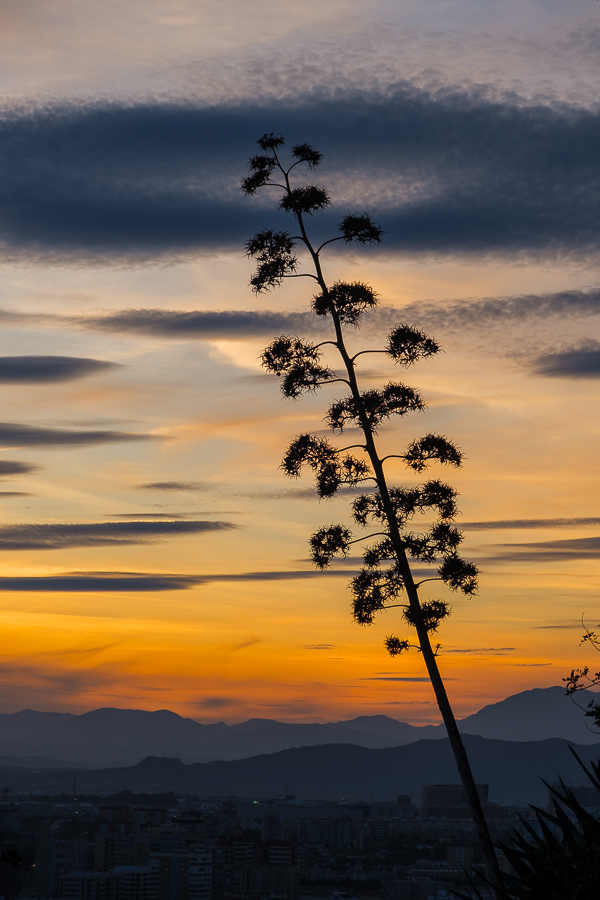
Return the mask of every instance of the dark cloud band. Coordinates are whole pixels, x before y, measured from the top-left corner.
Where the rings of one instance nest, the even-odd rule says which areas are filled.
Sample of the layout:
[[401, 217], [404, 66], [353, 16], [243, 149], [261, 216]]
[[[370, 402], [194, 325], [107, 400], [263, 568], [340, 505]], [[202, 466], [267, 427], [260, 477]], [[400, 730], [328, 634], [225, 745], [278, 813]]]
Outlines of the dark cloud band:
[[15, 476], [25, 475], [37, 470], [39, 467], [35, 465], [18, 461], [0, 460], [0, 478]]
[[205, 485], [200, 482], [188, 482], [166, 481], [164, 482], [153, 482], [136, 485], [136, 489], [145, 490], [170, 491], [178, 492], [179, 491], [199, 491], [205, 489]]
[[495, 520], [476, 522], [465, 522], [460, 524], [460, 528], [466, 530], [492, 530], [525, 529], [540, 529], [562, 527], [575, 527], [596, 526], [600, 526], [600, 517], [581, 517], [579, 518], [524, 519], [504, 520]]
[[136, 522], [116, 522], [77, 524], [24, 524], [0, 526], [0, 550], [29, 550], [66, 549], [75, 547], [142, 544], [180, 536], [224, 531], [236, 528], [234, 524], [226, 522], [194, 521], [140, 521]]
[[114, 363], [85, 358], [58, 356], [19, 356], [15, 357], [0, 357], [0, 383], [52, 383], [68, 381], [105, 371], [117, 367]]
[[[501, 551], [497, 556], [485, 562], [503, 561], [522, 562], [538, 562], [571, 561], [581, 559], [597, 559], [600, 552], [600, 537], [593, 537], [541, 542], [535, 542], [523, 544], [507, 544], [501, 545]], [[502, 552], [509, 548], [509, 552]]]
[[0, 591], [15, 592], [46, 592], [75, 593], [96, 592], [100, 593], [113, 592], [150, 592], [180, 590], [185, 590], [202, 583], [201, 579], [191, 576], [162, 574], [116, 573], [69, 573], [58, 576], [12, 577], [0, 577]]
[[545, 376], [569, 378], [600, 378], [600, 343], [593, 341], [589, 341], [583, 346], [549, 353], [541, 355], [534, 364], [534, 370], [537, 374]]
[[146, 258], [239, 246], [255, 229], [286, 221], [259, 202], [245, 201], [237, 188], [247, 157], [254, 152], [256, 139], [263, 131], [280, 130], [292, 142], [309, 140], [326, 153], [325, 180], [337, 182], [339, 206], [321, 219], [324, 233], [337, 223], [343, 204], [354, 210], [370, 196], [369, 209], [386, 228], [387, 249], [413, 253], [576, 252], [598, 248], [597, 215], [600, 187], [597, 162], [600, 145], [600, 111], [495, 100], [476, 93], [427, 92], [406, 83], [382, 93], [358, 90], [290, 99], [199, 107], [189, 103], [92, 104], [17, 110], [0, 120], [0, 164], [4, 175], [0, 189], [0, 240], [7, 255]]
[[152, 436], [144, 434], [109, 430], [85, 431], [72, 431], [64, 429], [49, 427], [40, 427], [0, 422], [0, 446], [9, 447], [80, 446], [147, 440]]

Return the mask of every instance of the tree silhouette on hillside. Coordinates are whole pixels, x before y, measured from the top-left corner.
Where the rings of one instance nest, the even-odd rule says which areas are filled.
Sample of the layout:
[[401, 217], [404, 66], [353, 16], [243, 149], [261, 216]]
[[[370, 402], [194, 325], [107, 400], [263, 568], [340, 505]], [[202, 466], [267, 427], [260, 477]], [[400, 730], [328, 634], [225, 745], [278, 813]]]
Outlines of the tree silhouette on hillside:
[[[345, 557], [355, 543], [371, 539], [363, 552], [363, 566], [350, 583], [354, 619], [361, 625], [370, 625], [379, 611], [398, 607], [406, 624], [416, 631], [416, 644], [409, 638], [390, 635], [384, 643], [393, 657], [415, 647], [422, 653], [466, 793], [486, 865], [487, 876], [497, 898], [505, 896], [496, 856], [466, 753], [446, 691], [431, 638], [451, 610], [444, 599], [421, 599], [412, 564], [437, 564], [436, 576], [424, 581], [441, 581], [450, 589], [471, 597], [477, 590], [477, 567], [460, 556], [461, 533], [455, 526], [457, 491], [436, 477], [406, 488], [389, 485], [386, 475], [386, 461], [399, 458], [411, 472], [421, 474], [432, 464], [459, 468], [462, 457], [458, 448], [443, 436], [432, 432], [411, 441], [402, 453], [380, 456], [377, 444], [378, 431], [393, 416], [403, 417], [426, 407], [417, 390], [399, 381], [390, 381], [379, 389], [360, 390], [356, 362], [364, 353], [382, 353], [403, 369], [437, 354], [441, 348], [436, 341], [411, 324], [397, 324], [383, 347], [351, 354], [345, 338], [377, 304], [377, 293], [365, 282], [326, 281], [322, 265], [322, 252], [336, 241], [361, 246], [381, 244], [383, 231], [365, 212], [345, 215], [338, 227], [339, 234], [317, 246], [308, 236], [307, 221], [330, 205], [329, 191], [315, 184], [295, 184], [296, 166], [317, 169], [323, 155], [306, 142], [292, 147], [288, 167], [279, 158], [285, 139], [272, 133], [259, 138], [260, 152], [249, 160], [249, 172], [242, 182], [242, 191], [249, 196], [268, 186], [282, 190], [278, 207], [296, 221], [297, 233], [264, 229], [248, 241], [244, 249], [258, 264], [249, 284], [257, 295], [280, 286], [285, 278], [308, 277], [314, 281], [313, 312], [332, 327], [331, 339], [315, 344], [289, 334], [278, 337], [261, 354], [264, 368], [280, 377], [283, 396], [294, 399], [328, 384], [344, 385], [348, 394], [330, 404], [325, 421], [333, 434], [351, 433], [348, 443], [340, 448], [318, 433], [302, 433], [291, 442], [281, 464], [286, 475], [297, 478], [305, 467], [313, 472], [318, 498], [331, 498], [343, 485], [355, 488], [374, 482], [374, 490], [358, 492], [351, 506], [352, 519], [359, 528], [374, 528], [374, 532], [355, 538], [346, 524], [326, 525], [310, 537], [310, 555], [317, 569], [326, 569], [335, 556]], [[300, 271], [299, 247], [308, 251], [310, 271]], [[338, 369], [331, 368], [323, 356], [335, 351]], [[421, 517], [430, 520], [423, 530], [411, 530]]]

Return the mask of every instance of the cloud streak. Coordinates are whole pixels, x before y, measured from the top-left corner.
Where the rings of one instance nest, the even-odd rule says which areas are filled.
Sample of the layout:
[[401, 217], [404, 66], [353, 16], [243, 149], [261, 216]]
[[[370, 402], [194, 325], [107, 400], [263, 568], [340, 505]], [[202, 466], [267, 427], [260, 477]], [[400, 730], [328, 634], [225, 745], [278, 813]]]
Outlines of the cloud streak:
[[[542, 542], [536, 542], [520, 544], [506, 544], [500, 545], [501, 551], [497, 556], [490, 558], [485, 562], [509, 561], [516, 562], [546, 562], [565, 561], [581, 559], [597, 559], [600, 552], [600, 537], [594, 537]], [[507, 553], [505, 548], [511, 548], [511, 552]]]
[[206, 489], [206, 485], [200, 482], [187, 482], [166, 481], [162, 482], [153, 482], [135, 485], [135, 488], [140, 490], [169, 491], [177, 492], [200, 491]]
[[17, 476], [29, 474], [39, 469], [37, 465], [16, 461], [0, 460], [0, 478], [4, 478], [12, 476]]
[[136, 522], [116, 522], [77, 524], [32, 524], [0, 525], [0, 550], [57, 550], [78, 547], [143, 544], [186, 535], [226, 531], [238, 527], [229, 522], [191, 521], [140, 521]]
[[335, 226], [343, 206], [353, 210], [368, 200], [369, 210], [385, 225], [388, 251], [452, 254], [592, 251], [598, 247], [597, 212], [600, 189], [597, 160], [600, 137], [600, 111], [486, 98], [482, 93], [449, 90], [427, 91], [405, 82], [383, 91], [348, 89], [331, 96], [314, 94], [302, 97], [201, 106], [188, 102], [94, 103], [17, 109], [0, 120], [0, 163], [5, 176], [0, 187], [1, 241], [6, 256], [26, 256], [31, 260], [47, 258], [146, 258], [237, 247], [258, 228], [286, 222], [280, 214], [266, 213], [261, 202], [245, 202], [238, 191], [239, 177], [260, 133], [275, 129], [293, 141], [309, 139], [326, 153], [327, 179], [336, 183], [340, 204], [321, 220], [324, 230]]
[[[0, 310], [0, 318], [5, 325], [46, 326], [64, 328], [72, 327], [109, 333], [191, 340], [241, 340], [278, 334], [301, 334], [318, 337], [329, 332], [329, 323], [309, 312], [273, 312], [269, 310], [204, 310], [186, 311], [139, 308], [97, 315], [71, 315], [23, 313], [12, 310]], [[600, 315], [600, 290], [572, 290], [553, 293], [436, 301], [424, 301], [399, 308], [379, 305], [363, 324], [363, 331], [378, 333], [403, 321], [418, 320], [423, 326], [466, 330], [497, 324], [504, 325], [521, 322], [525, 319], [581, 319]], [[589, 341], [584, 347], [539, 356], [532, 368], [540, 374], [568, 374], [579, 368], [581, 374], [595, 375], [596, 353], [600, 345]]]
[[19, 447], [86, 446], [103, 444], [149, 440], [154, 436], [145, 434], [110, 430], [84, 431], [72, 431], [60, 428], [31, 426], [12, 423], [0, 422], [0, 446], [7, 447]]
[[600, 344], [596, 341], [587, 341], [584, 345], [540, 355], [534, 364], [534, 372], [539, 375], [551, 377], [559, 377], [576, 379], [585, 378], [600, 378]]
[[581, 517], [577, 518], [524, 519], [502, 520], [496, 520], [476, 522], [466, 522], [460, 523], [460, 529], [477, 531], [484, 530], [540, 529], [563, 527], [575, 527], [596, 526], [600, 525], [600, 517]]
[[0, 357], [0, 383], [53, 383], [70, 381], [116, 368], [118, 364], [93, 359], [61, 356], [18, 356], [16, 357]]
[[148, 592], [184, 590], [203, 583], [201, 578], [194, 576], [170, 574], [152, 574], [121, 572], [73, 572], [62, 575], [44, 576], [24, 576], [0, 577], [0, 590], [10, 592], [39, 592], [80, 593], [91, 592], [95, 593], [116, 592]]

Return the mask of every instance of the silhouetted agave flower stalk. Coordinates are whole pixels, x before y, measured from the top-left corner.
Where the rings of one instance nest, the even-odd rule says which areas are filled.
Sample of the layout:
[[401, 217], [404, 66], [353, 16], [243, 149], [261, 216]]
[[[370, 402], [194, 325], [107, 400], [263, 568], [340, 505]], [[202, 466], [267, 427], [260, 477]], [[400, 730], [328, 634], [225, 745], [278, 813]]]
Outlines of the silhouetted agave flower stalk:
[[[376, 443], [377, 429], [391, 417], [425, 409], [418, 391], [400, 382], [391, 382], [379, 389], [360, 390], [355, 361], [366, 352], [384, 353], [403, 368], [440, 353], [439, 343], [411, 325], [399, 324], [391, 331], [384, 348], [350, 355], [345, 339], [345, 328], [358, 326], [363, 316], [378, 304], [373, 288], [361, 282], [326, 282], [320, 258], [325, 247], [336, 241], [361, 245], [379, 245], [383, 230], [366, 214], [349, 214], [339, 223], [339, 235], [316, 247], [307, 234], [306, 219], [330, 205], [329, 192], [314, 184], [294, 186], [290, 173], [302, 163], [315, 170], [323, 155], [305, 143], [291, 149], [292, 160], [286, 169], [278, 156], [285, 139], [266, 133], [258, 142], [262, 154], [250, 158], [248, 175], [242, 182], [242, 192], [251, 197], [262, 187], [277, 187], [283, 191], [278, 207], [295, 219], [299, 234], [264, 229], [247, 242], [244, 250], [258, 265], [249, 283], [256, 294], [269, 291], [291, 277], [311, 277], [319, 288], [311, 303], [315, 315], [331, 318], [333, 338], [317, 345], [283, 334], [262, 353], [262, 365], [280, 378], [283, 396], [294, 399], [325, 384], [339, 383], [348, 387], [348, 395], [332, 403], [325, 419], [332, 432], [342, 434], [348, 427], [360, 430], [360, 443], [340, 448], [323, 437], [305, 432], [291, 442], [281, 465], [287, 476], [298, 477], [305, 466], [312, 470], [319, 498], [333, 497], [342, 485], [354, 487], [374, 481], [375, 491], [358, 495], [351, 506], [354, 522], [361, 528], [375, 525], [375, 541], [364, 550], [362, 570], [351, 580], [354, 619], [360, 624], [371, 625], [377, 612], [394, 607], [402, 608], [405, 622], [416, 630], [416, 647], [422, 652], [467, 796], [486, 863], [487, 874], [497, 897], [504, 897], [500, 872], [469, 763], [429, 637], [451, 612], [445, 600], [421, 601], [410, 562], [438, 563], [436, 579], [468, 596], [476, 593], [478, 569], [457, 553], [463, 536], [452, 524], [457, 513], [455, 489], [434, 478], [414, 488], [389, 487], [384, 468], [390, 456], [380, 457]], [[432, 463], [460, 467], [462, 453], [445, 437], [431, 433], [411, 442], [403, 453], [392, 455], [419, 474]], [[319, 529], [310, 539], [311, 557], [317, 569], [327, 568], [335, 556], [345, 557], [356, 540], [345, 525], [332, 525]], [[393, 657], [415, 646], [409, 639], [389, 636], [384, 644]], [[324, 345], [333, 346], [340, 356], [341, 374], [321, 362]], [[433, 525], [423, 533], [409, 530], [414, 517], [424, 513], [434, 517]], [[311, 257], [313, 271], [300, 273], [296, 247], [302, 244]]]

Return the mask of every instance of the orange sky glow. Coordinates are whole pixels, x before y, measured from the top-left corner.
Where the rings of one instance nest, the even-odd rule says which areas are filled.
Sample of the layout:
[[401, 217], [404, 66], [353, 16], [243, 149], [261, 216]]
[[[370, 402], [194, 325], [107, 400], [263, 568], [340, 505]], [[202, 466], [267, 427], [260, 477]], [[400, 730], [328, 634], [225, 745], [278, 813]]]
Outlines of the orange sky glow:
[[[422, 596], [449, 600], [454, 614], [439, 630], [440, 667], [458, 717], [521, 690], [558, 684], [574, 666], [597, 663], [591, 650], [580, 647], [582, 615], [592, 628], [600, 622], [597, 397], [600, 372], [600, 314], [598, 240], [592, 229], [573, 246], [569, 208], [584, 193], [573, 161], [534, 237], [515, 244], [521, 199], [515, 174], [491, 196], [488, 219], [478, 204], [495, 172], [476, 181], [493, 144], [496, 111], [504, 103], [517, 124], [497, 169], [523, 137], [527, 109], [549, 109], [547, 129], [560, 129], [559, 101], [579, 116], [597, 94], [598, 62], [583, 38], [590, 4], [515, 3], [512, 27], [486, 3], [456, 0], [453, 16], [442, 2], [403, 3], [305, 2], [298, 13], [267, 0], [253, 5], [177, 1], [9, 3], [0, 15], [9, 48], [0, 64], [4, 86], [5, 188], [0, 190], [0, 420], [0, 539], [1, 713], [32, 709], [78, 712], [105, 706], [170, 710], [206, 722], [269, 718], [287, 721], [333, 721], [380, 713], [420, 725], [440, 720], [419, 653], [391, 659], [382, 646], [387, 633], [410, 633], [396, 609], [365, 628], [352, 623], [347, 582], [356, 567], [351, 558], [319, 576], [308, 562], [307, 537], [321, 525], [348, 520], [349, 495], [319, 502], [308, 475], [293, 483], [278, 468], [287, 445], [299, 432], [319, 430], [338, 385], [293, 403], [280, 397], [277, 380], [260, 370], [258, 355], [274, 337], [259, 313], [290, 315], [309, 309], [312, 283], [302, 278], [257, 299], [248, 286], [252, 265], [241, 252], [241, 217], [271, 228], [278, 194], [242, 202], [237, 186], [262, 130], [291, 128], [290, 141], [308, 140], [325, 149], [325, 165], [315, 178], [331, 189], [337, 211], [371, 211], [387, 233], [382, 251], [337, 249], [325, 257], [326, 278], [368, 281], [378, 293], [383, 314], [348, 337], [355, 351], [383, 345], [387, 322], [407, 320], [438, 338], [445, 353], [400, 374], [382, 356], [362, 357], [360, 373], [366, 388], [396, 377], [420, 389], [429, 408], [381, 429], [380, 447], [391, 454], [428, 430], [446, 435], [464, 451], [464, 468], [440, 475], [459, 489], [464, 555], [481, 566], [480, 593], [468, 600], [432, 582]], [[360, 93], [371, 112], [396, 98], [375, 128], [423, 103], [422, 129], [432, 128], [426, 166], [418, 150], [364, 143], [359, 134], [350, 150], [327, 119], [332, 96], [352, 105]], [[198, 330], [113, 319], [124, 310], [257, 315], [256, 324]], [[66, 377], [2, 375], [2, 358], [51, 356], [85, 361]], [[450, 95], [472, 134], [443, 150], [448, 119], [434, 127]], [[478, 134], [468, 112], [477, 105], [490, 118], [489, 133], [469, 163]], [[395, 484], [419, 480], [391, 461], [387, 471]], [[521, 160], [518, 185], [534, 184], [538, 173]], [[34, 140], [35, 171], [28, 148], [30, 121], [47, 136]], [[431, 222], [417, 246], [417, 212]], [[130, 523], [171, 523], [153, 532]]]

